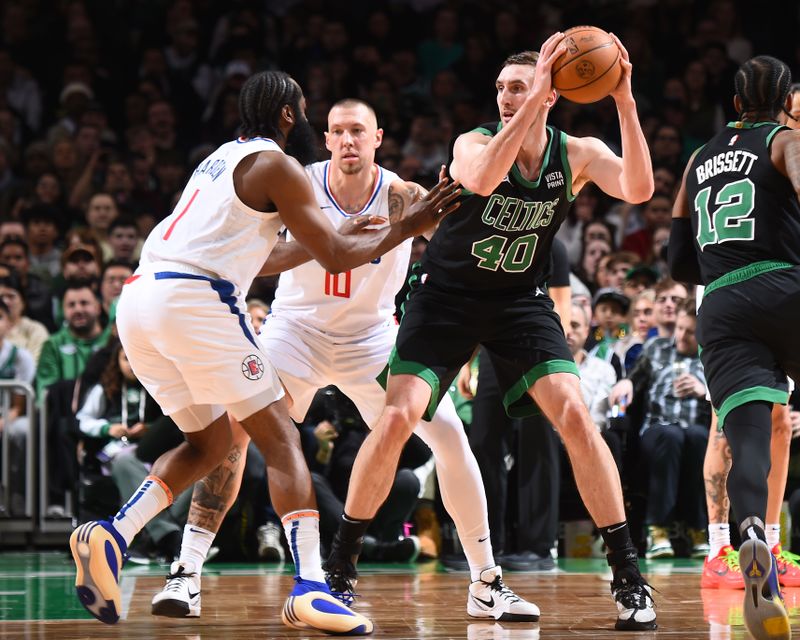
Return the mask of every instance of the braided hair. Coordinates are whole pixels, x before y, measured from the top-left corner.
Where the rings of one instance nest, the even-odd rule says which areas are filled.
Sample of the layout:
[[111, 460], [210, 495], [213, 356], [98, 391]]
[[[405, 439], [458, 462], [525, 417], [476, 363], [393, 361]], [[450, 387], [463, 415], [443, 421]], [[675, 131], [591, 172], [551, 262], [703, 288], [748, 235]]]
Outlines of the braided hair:
[[288, 103], [298, 115], [302, 92], [299, 86], [287, 73], [279, 71], [265, 71], [252, 75], [242, 86], [239, 98], [239, 111], [241, 120], [240, 135], [246, 138], [264, 136], [276, 140], [284, 138], [279, 127], [281, 111]]
[[767, 115], [772, 119], [781, 111], [785, 112], [785, 104], [791, 85], [791, 73], [789, 67], [782, 61], [770, 56], [762, 55], [753, 58], [742, 64], [736, 73], [734, 81], [735, 85], [735, 91], [741, 102], [741, 110], [740, 117], [746, 115]]

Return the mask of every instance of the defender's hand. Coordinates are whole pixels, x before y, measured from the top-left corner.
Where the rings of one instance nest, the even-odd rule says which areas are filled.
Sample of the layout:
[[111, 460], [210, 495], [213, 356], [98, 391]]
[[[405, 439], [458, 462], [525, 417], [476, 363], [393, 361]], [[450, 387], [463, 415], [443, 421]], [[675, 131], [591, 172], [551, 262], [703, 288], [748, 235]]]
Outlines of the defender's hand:
[[421, 235], [428, 229], [436, 226], [442, 218], [456, 210], [460, 205], [456, 200], [462, 192], [457, 182], [449, 183], [448, 178], [441, 178], [435, 187], [422, 198], [413, 203], [396, 223], [401, 225], [405, 236], [410, 237]]
[[338, 228], [338, 232], [342, 235], [356, 235], [360, 233], [368, 233], [374, 231], [370, 226], [381, 226], [386, 222], [386, 218], [379, 216], [363, 215], [349, 218]]

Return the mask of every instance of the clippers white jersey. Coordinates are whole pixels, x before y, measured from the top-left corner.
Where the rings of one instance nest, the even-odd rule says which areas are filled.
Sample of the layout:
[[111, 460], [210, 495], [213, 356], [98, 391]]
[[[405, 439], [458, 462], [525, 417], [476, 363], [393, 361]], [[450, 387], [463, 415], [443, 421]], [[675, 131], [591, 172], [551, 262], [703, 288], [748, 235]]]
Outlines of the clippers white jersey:
[[[330, 335], [348, 335], [363, 334], [391, 321], [395, 310], [395, 296], [402, 286], [408, 268], [412, 239], [408, 239], [378, 259], [349, 271], [335, 275], [329, 273], [314, 260], [281, 274], [272, 309], [273, 316], [292, 319]], [[396, 174], [378, 166], [372, 194], [364, 208], [356, 214], [347, 214], [334, 199], [329, 186], [330, 160], [308, 165], [306, 170], [312, 183], [317, 201], [322, 211], [337, 229], [348, 217], [364, 215], [378, 215], [388, 219], [388, 189], [392, 182], [400, 179]]]
[[140, 265], [144, 267], [153, 262], [178, 262], [211, 272], [222, 279], [228, 280], [246, 293], [278, 239], [278, 233], [282, 225], [278, 212], [263, 213], [247, 207], [236, 195], [233, 183], [233, 171], [240, 161], [247, 156], [262, 151], [283, 152], [275, 142], [266, 138], [239, 139], [222, 145], [198, 165], [191, 176], [172, 214], [159, 223], [149, 235], [142, 248]]

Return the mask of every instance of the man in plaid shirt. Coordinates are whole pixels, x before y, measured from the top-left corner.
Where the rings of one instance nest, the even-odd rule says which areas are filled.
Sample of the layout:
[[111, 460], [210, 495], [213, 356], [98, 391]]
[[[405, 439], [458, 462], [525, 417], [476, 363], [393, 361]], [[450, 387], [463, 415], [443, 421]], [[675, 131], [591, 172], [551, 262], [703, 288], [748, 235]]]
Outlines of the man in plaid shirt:
[[694, 300], [688, 299], [679, 304], [674, 338], [653, 338], [648, 342], [630, 375], [616, 384], [609, 395], [609, 404], [617, 404], [623, 396], [628, 400], [643, 397], [646, 403], [645, 419], [640, 431], [642, 456], [649, 474], [649, 496], [647, 510], [647, 521], [650, 539], [647, 558], [672, 557], [674, 553], [669, 537], [668, 527], [679, 518], [687, 523], [692, 541], [692, 555], [700, 557], [708, 550], [704, 533], [706, 522], [702, 471], [710, 421], [710, 406], [706, 399], [706, 382], [698, 352], [698, 344], [695, 336], [696, 312]]

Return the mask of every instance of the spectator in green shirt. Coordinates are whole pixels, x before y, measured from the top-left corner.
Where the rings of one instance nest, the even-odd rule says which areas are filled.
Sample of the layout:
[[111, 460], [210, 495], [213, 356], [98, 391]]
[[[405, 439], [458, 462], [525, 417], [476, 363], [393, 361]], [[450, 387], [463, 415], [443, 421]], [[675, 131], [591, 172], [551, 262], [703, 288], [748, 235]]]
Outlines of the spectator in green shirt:
[[58, 381], [76, 379], [81, 375], [90, 356], [107, 343], [108, 331], [103, 331], [100, 322], [100, 304], [90, 281], [68, 281], [62, 297], [62, 303], [65, 319], [65, 326], [51, 336], [44, 344], [38, 364], [36, 379], [37, 394], [41, 398], [45, 389]]

